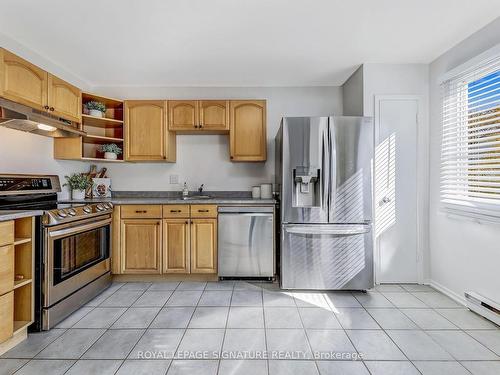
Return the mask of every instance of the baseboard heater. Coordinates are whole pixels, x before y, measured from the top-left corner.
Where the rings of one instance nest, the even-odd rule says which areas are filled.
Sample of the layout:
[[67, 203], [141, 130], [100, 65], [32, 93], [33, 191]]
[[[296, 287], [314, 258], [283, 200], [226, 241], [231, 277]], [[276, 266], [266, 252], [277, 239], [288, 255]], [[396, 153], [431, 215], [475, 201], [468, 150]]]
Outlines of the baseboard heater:
[[473, 292], [465, 292], [464, 294], [468, 308], [482, 316], [500, 326], [500, 305], [496, 302], [477, 293]]

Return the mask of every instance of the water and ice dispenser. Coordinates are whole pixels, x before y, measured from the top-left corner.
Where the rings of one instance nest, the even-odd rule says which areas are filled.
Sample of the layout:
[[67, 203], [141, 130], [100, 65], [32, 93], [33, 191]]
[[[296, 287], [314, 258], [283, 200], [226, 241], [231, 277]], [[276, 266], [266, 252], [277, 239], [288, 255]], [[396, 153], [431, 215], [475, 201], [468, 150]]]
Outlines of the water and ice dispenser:
[[297, 166], [293, 171], [294, 184], [293, 195], [293, 207], [316, 207], [320, 206], [320, 185], [319, 180], [320, 178], [319, 169], [315, 168], [301, 166]]

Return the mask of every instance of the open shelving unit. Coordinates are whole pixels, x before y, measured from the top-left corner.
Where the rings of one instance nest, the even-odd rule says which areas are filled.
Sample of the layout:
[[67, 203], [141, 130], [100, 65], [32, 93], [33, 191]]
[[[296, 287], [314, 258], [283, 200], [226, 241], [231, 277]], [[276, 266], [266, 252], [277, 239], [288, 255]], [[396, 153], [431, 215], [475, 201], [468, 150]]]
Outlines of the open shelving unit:
[[33, 322], [34, 296], [33, 290], [34, 260], [33, 244], [34, 232], [33, 217], [27, 217], [14, 220], [14, 235], [15, 239], [14, 246], [14, 275], [22, 274], [25, 277], [23, 279], [14, 281], [14, 335], [31, 324]]
[[[123, 101], [88, 93], [82, 93], [82, 121], [79, 128], [88, 134], [85, 136], [70, 138], [56, 138], [54, 142], [54, 155], [56, 159], [77, 159], [85, 161], [100, 162], [123, 162], [123, 153], [118, 155], [118, 159], [114, 160], [104, 158], [104, 153], [99, 150], [100, 145], [114, 143], [124, 150], [124, 124], [123, 117], [124, 105]], [[98, 117], [92, 116], [86, 112], [85, 104], [90, 101], [97, 101], [105, 104], [106, 108], [106, 112], [104, 117]]]
[[[1, 254], [2, 270], [0, 304], [0, 355], [19, 343], [27, 337], [27, 329], [34, 319], [34, 284], [33, 280], [34, 274], [34, 243], [35, 233], [33, 216], [24, 218], [19, 218], [3, 223], [3, 231], [6, 235], [3, 239], [2, 246], [3, 250]], [[19, 274], [23, 278], [18, 278]]]
[[[116, 143], [122, 150], [124, 143], [123, 134], [123, 101], [109, 98], [87, 93], [82, 93], [82, 130], [88, 134], [82, 138], [82, 159], [86, 160], [105, 161], [110, 161], [104, 158], [103, 153], [99, 150], [99, 146], [103, 144]], [[85, 113], [85, 103], [91, 101], [97, 101], [105, 104], [106, 108], [105, 117], [100, 118], [91, 116]], [[123, 161], [123, 153], [116, 159]]]

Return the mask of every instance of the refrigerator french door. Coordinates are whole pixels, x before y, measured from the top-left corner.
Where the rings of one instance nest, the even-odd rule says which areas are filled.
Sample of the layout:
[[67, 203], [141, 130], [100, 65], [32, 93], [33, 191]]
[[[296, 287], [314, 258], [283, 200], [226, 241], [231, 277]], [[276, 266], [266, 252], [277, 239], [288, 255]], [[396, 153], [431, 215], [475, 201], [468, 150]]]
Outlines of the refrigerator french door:
[[328, 117], [305, 117], [283, 118], [276, 140], [277, 185], [280, 193], [281, 221], [280, 257], [281, 261], [281, 287], [285, 289], [342, 289], [363, 290], [373, 287], [372, 202], [373, 126], [370, 118], [332, 116]]

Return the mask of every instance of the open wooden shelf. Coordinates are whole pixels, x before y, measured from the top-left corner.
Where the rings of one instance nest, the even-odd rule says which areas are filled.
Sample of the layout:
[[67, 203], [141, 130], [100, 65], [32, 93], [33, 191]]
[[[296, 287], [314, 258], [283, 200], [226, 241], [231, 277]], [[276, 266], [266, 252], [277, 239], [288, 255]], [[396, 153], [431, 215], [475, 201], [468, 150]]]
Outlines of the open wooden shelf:
[[113, 159], [98, 158], [86, 157], [82, 157], [81, 160], [84, 161], [88, 161], [105, 162], [124, 162], [124, 160], [120, 159], [113, 160]]
[[14, 245], [19, 245], [30, 242], [31, 241], [31, 237], [27, 237], [25, 238], [15, 238]]
[[88, 126], [102, 128], [118, 128], [123, 126], [123, 121], [110, 118], [101, 118], [93, 116], [82, 114], [82, 118], [83, 124], [84, 126]]
[[17, 280], [14, 281], [14, 290], [25, 285], [32, 283], [32, 279], [30, 278], [27, 279]]
[[82, 138], [84, 143], [100, 144], [119, 143], [123, 143], [123, 138], [118, 138], [102, 136], [92, 135], [88, 134]]

